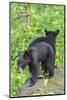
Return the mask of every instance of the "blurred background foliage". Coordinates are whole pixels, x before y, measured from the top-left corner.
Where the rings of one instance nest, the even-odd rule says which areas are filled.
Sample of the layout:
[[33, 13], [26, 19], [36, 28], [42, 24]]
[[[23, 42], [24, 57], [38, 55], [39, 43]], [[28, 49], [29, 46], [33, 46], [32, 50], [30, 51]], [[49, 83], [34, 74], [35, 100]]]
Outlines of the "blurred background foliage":
[[27, 30], [26, 23], [26, 18], [25, 16], [21, 16], [24, 11], [25, 7], [25, 4], [21, 3], [11, 3], [10, 6], [10, 59], [11, 59], [10, 63], [11, 71], [10, 69], [11, 79], [10, 77], [11, 83], [10, 82], [11, 86], [11, 96], [16, 96], [16, 93], [19, 88], [23, 83], [24, 85], [25, 80], [29, 77], [30, 73], [28, 67], [28, 65], [26, 68], [23, 73], [19, 74], [17, 73], [16, 69], [17, 65], [16, 63], [17, 59], [16, 57], [18, 53], [18, 51], [22, 51], [26, 50], [29, 45], [30, 42], [36, 38], [41, 36], [45, 36], [44, 28], [45, 29], [55, 31], [57, 29], [61, 30], [60, 31], [59, 35], [57, 36], [56, 45], [56, 51], [57, 49], [56, 56], [56, 65], [58, 65], [58, 67], [63, 68], [64, 66], [64, 6], [58, 5], [53, 5], [37, 4], [28, 4], [27, 9], [30, 16], [29, 17], [29, 21], [30, 27], [29, 31]]

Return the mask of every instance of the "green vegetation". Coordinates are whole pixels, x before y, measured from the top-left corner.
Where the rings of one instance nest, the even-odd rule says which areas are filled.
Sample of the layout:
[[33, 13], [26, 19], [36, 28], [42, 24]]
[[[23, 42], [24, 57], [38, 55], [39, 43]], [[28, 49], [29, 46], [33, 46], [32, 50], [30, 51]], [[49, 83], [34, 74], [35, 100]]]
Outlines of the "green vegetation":
[[[26, 18], [25, 16], [21, 16], [24, 11], [24, 6], [25, 8], [24, 4], [20, 3], [11, 3], [10, 8], [11, 8], [10, 11], [10, 25], [11, 23], [10, 27], [11, 29], [10, 33], [11, 39], [10, 43], [11, 47], [9, 48], [11, 48], [10, 52], [11, 62], [10, 66], [11, 68], [11, 96], [16, 96], [16, 93], [19, 88], [23, 83], [24, 85], [25, 80], [29, 77], [30, 73], [28, 69], [28, 65], [26, 68], [23, 73], [19, 74], [17, 73], [16, 68], [17, 67], [16, 63], [17, 59], [16, 57], [18, 53], [18, 51], [22, 51], [26, 50], [29, 45], [30, 42], [37, 37], [41, 36], [45, 36], [44, 29], [47, 28], [49, 30], [54, 30], [59, 29], [60, 31], [60, 32], [57, 38], [56, 45], [57, 52], [56, 53], [56, 65], [57, 65], [61, 68], [65, 67], [64, 66], [64, 6], [49, 5], [35, 4], [28, 4], [27, 8], [29, 15], [30, 13], [29, 19], [30, 27], [29, 31], [27, 30], [26, 23]], [[20, 16], [22, 17], [19, 17]]]

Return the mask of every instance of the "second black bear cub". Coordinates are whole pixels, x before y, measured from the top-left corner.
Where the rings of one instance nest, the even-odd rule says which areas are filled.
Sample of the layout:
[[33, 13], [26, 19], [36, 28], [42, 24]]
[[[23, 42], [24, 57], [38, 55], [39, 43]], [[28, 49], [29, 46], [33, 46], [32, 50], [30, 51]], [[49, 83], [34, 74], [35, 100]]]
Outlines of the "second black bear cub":
[[59, 30], [53, 31], [49, 31], [46, 29], [45, 28], [46, 37], [40, 37], [35, 39], [30, 43], [29, 47], [34, 46], [36, 44], [40, 42], [45, 42], [51, 45], [54, 51], [54, 67], [57, 68], [57, 66], [55, 66], [55, 61], [56, 49], [56, 38], [59, 32]]

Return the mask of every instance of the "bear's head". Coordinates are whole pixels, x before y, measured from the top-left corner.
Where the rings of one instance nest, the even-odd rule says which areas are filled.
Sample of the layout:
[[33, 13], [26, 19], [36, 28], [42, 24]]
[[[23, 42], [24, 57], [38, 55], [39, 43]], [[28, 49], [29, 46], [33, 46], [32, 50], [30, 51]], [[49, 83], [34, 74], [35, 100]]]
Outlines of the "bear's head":
[[28, 56], [28, 52], [26, 50], [24, 53], [20, 52], [18, 54], [17, 67], [17, 71], [20, 73], [25, 69], [26, 65], [30, 63], [30, 57]]
[[55, 39], [59, 32], [59, 30], [53, 31], [49, 31], [46, 29], [45, 28], [46, 37], [53, 38]]

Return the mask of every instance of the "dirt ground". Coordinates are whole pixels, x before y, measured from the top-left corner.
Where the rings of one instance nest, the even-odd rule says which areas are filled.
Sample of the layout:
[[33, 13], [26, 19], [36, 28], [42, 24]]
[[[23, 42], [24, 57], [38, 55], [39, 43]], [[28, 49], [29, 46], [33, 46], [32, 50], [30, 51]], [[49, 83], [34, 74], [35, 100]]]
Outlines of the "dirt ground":
[[31, 87], [29, 87], [30, 81], [31, 80], [27, 80], [24, 85], [25, 86], [21, 86], [19, 90], [17, 92], [17, 96], [34, 96], [43, 95], [47, 95], [60, 94], [64, 94], [64, 69], [60, 69], [59, 68], [55, 69], [55, 74], [53, 78], [49, 79], [41, 78], [43, 79], [38, 79], [37, 83], [33, 86]]

